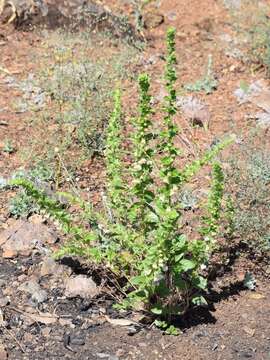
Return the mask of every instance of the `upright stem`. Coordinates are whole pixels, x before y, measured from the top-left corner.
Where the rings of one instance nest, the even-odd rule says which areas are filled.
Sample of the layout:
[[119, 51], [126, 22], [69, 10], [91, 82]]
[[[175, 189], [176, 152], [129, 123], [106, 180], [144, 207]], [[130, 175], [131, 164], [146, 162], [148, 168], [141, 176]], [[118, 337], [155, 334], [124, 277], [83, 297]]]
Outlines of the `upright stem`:
[[148, 75], [144, 74], [139, 76], [139, 90], [140, 94], [139, 107], [139, 116], [134, 120], [135, 134], [133, 138], [134, 148], [134, 162], [132, 176], [133, 174], [133, 185], [132, 192], [135, 197], [135, 204], [133, 208], [135, 211], [135, 218], [142, 230], [145, 237], [150, 229], [149, 226], [149, 222], [147, 219], [147, 213], [149, 213], [149, 205], [153, 201], [154, 195], [151, 190], [151, 187], [153, 183], [152, 173], [153, 169], [153, 150], [151, 146], [152, 134], [151, 130], [152, 126], [151, 116], [152, 112], [150, 101], [151, 97], [149, 93], [150, 84]]

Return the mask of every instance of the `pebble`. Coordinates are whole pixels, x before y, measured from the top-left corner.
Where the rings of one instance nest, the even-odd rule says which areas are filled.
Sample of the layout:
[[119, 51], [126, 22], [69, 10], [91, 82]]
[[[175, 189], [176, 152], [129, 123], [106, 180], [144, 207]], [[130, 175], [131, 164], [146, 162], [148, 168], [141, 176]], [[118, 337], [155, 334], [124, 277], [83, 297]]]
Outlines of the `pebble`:
[[96, 355], [99, 359], [114, 360], [119, 360], [119, 357], [118, 356], [105, 353], [96, 353]]
[[41, 303], [45, 302], [48, 298], [48, 294], [46, 290], [41, 289], [33, 293], [31, 299], [36, 303]]
[[86, 276], [82, 275], [78, 275], [67, 280], [66, 285], [65, 295], [69, 298], [71, 298], [79, 296], [83, 298], [92, 298], [98, 294], [99, 290], [97, 286], [94, 281], [90, 278]]
[[8, 297], [2, 296], [0, 294], [0, 308], [3, 307], [4, 307], [10, 303], [8, 302], [10, 302]]
[[85, 344], [85, 339], [83, 337], [75, 336], [76, 337], [70, 336], [70, 344], [73, 345], [81, 346]]
[[44, 337], [48, 337], [50, 334], [52, 329], [48, 327], [41, 329], [41, 332]]
[[46, 290], [42, 289], [39, 284], [35, 281], [27, 281], [20, 286], [18, 290], [31, 294], [31, 300], [35, 303], [41, 303], [45, 302], [48, 298], [48, 294]]
[[8, 355], [6, 350], [4, 346], [1, 344], [0, 345], [0, 360], [4, 360], [8, 359]]

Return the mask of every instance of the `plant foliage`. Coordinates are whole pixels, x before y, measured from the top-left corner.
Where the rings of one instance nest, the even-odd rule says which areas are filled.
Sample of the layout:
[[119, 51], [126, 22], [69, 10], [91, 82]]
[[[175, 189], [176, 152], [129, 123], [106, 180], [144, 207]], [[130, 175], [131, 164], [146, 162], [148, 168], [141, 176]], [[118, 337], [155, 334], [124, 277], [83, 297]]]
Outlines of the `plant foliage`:
[[59, 207], [54, 200], [49, 199], [29, 182], [23, 179], [15, 180], [13, 184], [23, 186], [26, 192], [34, 198], [40, 207], [44, 209], [62, 225], [63, 229], [71, 238], [57, 255], [61, 256], [65, 254], [88, 257], [92, 261], [105, 267], [127, 281], [121, 291], [126, 294], [121, 306], [147, 310], [161, 319], [158, 323], [169, 333], [176, 334], [176, 330], [168, 325], [174, 316], [182, 314], [192, 305], [201, 305], [207, 303], [202, 295], [207, 286], [207, 281], [202, 275], [201, 270], [208, 260], [212, 252], [214, 240], [218, 233], [224, 179], [220, 164], [213, 163], [213, 178], [202, 228], [195, 239], [189, 239], [185, 233], [185, 229], [180, 220], [184, 209], [175, 199], [175, 195], [180, 193], [184, 185], [192, 179], [204, 165], [210, 164], [219, 152], [233, 140], [228, 139], [214, 146], [201, 157], [179, 169], [175, 163], [181, 152], [175, 144], [175, 138], [179, 130], [174, 121], [176, 96], [175, 83], [177, 79], [176, 72], [175, 29], [169, 29], [167, 33], [167, 57], [165, 73], [165, 79], [168, 94], [165, 101], [163, 126], [157, 139], [152, 136], [152, 113], [149, 76], [145, 74], [139, 76], [139, 98], [138, 113], [133, 122], [132, 149], [128, 155], [132, 165], [127, 166], [124, 161], [121, 95], [119, 89], [115, 93], [115, 107], [107, 128], [106, 156], [107, 178], [107, 193], [108, 203], [104, 211], [96, 212], [90, 204], [79, 198], [67, 195], [71, 202], [81, 206], [81, 220], [79, 224], [68, 212]]

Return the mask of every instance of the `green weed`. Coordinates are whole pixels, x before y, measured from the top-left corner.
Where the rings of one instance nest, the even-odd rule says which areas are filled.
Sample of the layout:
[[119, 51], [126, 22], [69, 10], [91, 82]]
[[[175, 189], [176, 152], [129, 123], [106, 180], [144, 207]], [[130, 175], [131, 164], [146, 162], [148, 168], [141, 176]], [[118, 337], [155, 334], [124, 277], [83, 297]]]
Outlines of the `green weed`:
[[[29, 194], [22, 188], [9, 202], [9, 214], [15, 218], [28, 218], [31, 214], [39, 212], [40, 208]], [[13, 175], [14, 178], [21, 177], [23, 176], [33, 183], [38, 187], [44, 190], [44, 186], [48, 186], [50, 182], [52, 182], [54, 178], [53, 170], [48, 167], [41, 164], [37, 164], [33, 169], [26, 172], [21, 172]]]
[[230, 220], [230, 225], [226, 232], [230, 234], [234, 232], [237, 237], [251, 249], [256, 253], [264, 255], [269, 254], [270, 248], [269, 244], [270, 224], [269, 190], [270, 176], [270, 171], [269, 150], [261, 144], [259, 146], [251, 141], [247, 144], [242, 145], [238, 151], [234, 151], [234, 155], [230, 162], [230, 169], [228, 169], [226, 174], [227, 184], [226, 192], [230, 194], [234, 198], [233, 205], [230, 201], [227, 205], [227, 216]]
[[16, 149], [11, 140], [7, 139], [4, 141], [3, 152], [10, 154], [14, 153], [16, 150]]
[[[201, 269], [208, 264], [219, 227], [224, 178], [220, 164], [213, 163], [213, 178], [209, 193], [208, 204], [201, 219], [201, 225], [197, 224], [197, 236], [190, 240], [185, 232], [185, 225], [180, 222], [184, 209], [174, 195], [180, 194], [185, 184], [189, 183], [202, 167], [211, 163], [218, 153], [233, 140], [227, 138], [210, 149], [200, 158], [178, 169], [176, 162], [182, 152], [174, 143], [179, 130], [174, 122], [176, 111], [176, 98], [175, 83], [177, 79], [175, 68], [176, 61], [175, 38], [175, 29], [169, 29], [167, 33], [167, 56], [165, 74], [167, 93], [164, 106], [163, 125], [158, 136], [153, 137], [153, 130], [150, 85], [150, 77], [146, 74], [140, 75], [138, 80], [139, 92], [139, 101], [137, 115], [133, 122], [133, 131], [130, 138], [132, 144], [127, 154], [123, 147], [123, 116], [120, 92], [116, 90], [114, 98], [114, 109], [107, 128], [106, 144], [107, 192], [107, 201], [103, 211], [95, 211], [91, 204], [76, 196], [65, 194], [69, 201], [81, 207], [81, 219], [79, 223], [71, 214], [25, 179], [17, 179], [11, 183], [23, 187], [40, 207], [44, 209], [62, 225], [63, 230], [71, 238], [57, 254], [59, 258], [67, 254], [85, 257], [107, 269], [116, 277], [126, 280], [121, 289], [121, 293], [125, 295], [118, 307], [144, 309], [160, 319], [157, 325], [162, 327], [164, 331], [170, 334], [177, 334], [178, 330], [171, 325], [173, 318], [184, 313], [191, 306], [198, 306], [206, 303], [203, 294], [207, 287], [207, 280], [202, 276]], [[129, 157], [129, 166], [125, 161]], [[203, 229], [199, 235], [199, 228]]]
[[213, 56], [209, 55], [208, 60], [207, 70], [205, 76], [201, 79], [197, 81], [193, 84], [189, 84], [184, 87], [187, 91], [194, 92], [204, 91], [206, 94], [210, 94], [215, 90], [216, 90], [218, 85], [218, 81], [215, 78], [212, 71], [212, 57]]

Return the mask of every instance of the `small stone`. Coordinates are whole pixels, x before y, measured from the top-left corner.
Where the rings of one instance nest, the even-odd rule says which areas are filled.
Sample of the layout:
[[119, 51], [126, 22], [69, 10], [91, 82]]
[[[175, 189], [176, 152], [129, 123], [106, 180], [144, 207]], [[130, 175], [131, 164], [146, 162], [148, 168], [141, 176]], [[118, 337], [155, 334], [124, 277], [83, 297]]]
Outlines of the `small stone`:
[[248, 358], [252, 358], [253, 356], [253, 354], [248, 352], [241, 352], [240, 354], [240, 358], [247, 359]]
[[18, 281], [21, 282], [25, 281], [27, 277], [27, 275], [23, 274], [22, 274], [18, 276]]
[[128, 335], [131, 336], [136, 335], [134, 334], [138, 333], [139, 329], [135, 326], [129, 326], [128, 329]]
[[16, 257], [18, 254], [18, 252], [14, 250], [9, 249], [4, 251], [3, 252], [2, 257], [8, 259], [10, 259]]
[[6, 350], [4, 346], [5, 345], [0, 344], [0, 360], [4, 360], [8, 359], [8, 355]]
[[74, 336], [70, 336], [70, 344], [73, 345], [81, 346], [85, 344], [85, 339], [82, 337], [76, 336], [72, 337]]
[[92, 298], [96, 296], [99, 292], [99, 290], [97, 286], [94, 281], [90, 278], [86, 276], [82, 275], [78, 275], [78, 276], [71, 278], [68, 279], [66, 283], [65, 296], [69, 298], [71, 298], [79, 296], [83, 298]]
[[253, 337], [255, 333], [255, 329], [250, 328], [246, 326], [244, 326], [243, 329], [245, 333], [251, 337]]
[[52, 329], [48, 327], [44, 328], [41, 330], [41, 332], [44, 337], [48, 337], [50, 334]]
[[141, 342], [137, 344], [139, 345], [137, 346], [142, 347], [147, 347], [147, 343], [143, 342]]
[[41, 266], [40, 273], [41, 276], [53, 275], [54, 274], [59, 270], [59, 266], [53, 259], [49, 257], [49, 258], [44, 259], [44, 260]]
[[27, 332], [24, 334], [24, 341], [30, 343], [34, 342], [33, 341], [33, 335], [31, 333]]
[[199, 99], [193, 96], [181, 96], [177, 98], [177, 106], [181, 108], [183, 112], [184, 115], [190, 120], [193, 125], [197, 125], [203, 127], [207, 127], [210, 121], [210, 114], [208, 106], [205, 104]]
[[96, 353], [96, 355], [99, 359], [114, 360], [119, 360], [119, 357], [118, 356], [105, 353]]
[[157, 27], [161, 25], [164, 21], [164, 17], [163, 15], [158, 13], [149, 12], [145, 14], [143, 18], [144, 22], [144, 27], [147, 29], [152, 29]]
[[166, 14], [166, 15], [169, 21], [173, 21], [177, 20], [177, 13], [175, 11], [171, 11]]
[[59, 320], [59, 324], [62, 326], [70, 326], [71, 328], [75, 328], [75, 326], [72, 322], [72, 319], [68, 319], [60, 318]]
[[39, 284], [35, 281], [28, 281], [24, 283], [19, 287], [19, 290], [27, 293], [31, 294], [31, 300], [36, 303], [41, 303], [47, 300], [48, 299], [48, 295], [47, 291], [42, 289]]
[[18, 289], [21, 291], [26, 292], [31, 294], [31, 295], [37, 291], [41, 289], [40, 288], [39, 284], [35, 281], [28, 281], [24, 282], [24, 283], [20, 285]]
[[82, 330], [87, 330], [94, 326], [95, 325], [94, 321], [90, 319], [86, 319], [83, 323], [81, 327]]
[[40, 304], [38, 303], [42, 303], [44, 302], [48, 299], [48, 295], [47, 291], [46, 291], [42, 289], [39, 290], [33, 293], [31, 298], [34, 302]]
[[8, 297], [4, 296], [1, 296], [0, 294], [0, 308], [3, 307], [4, 307], [9, 304], [10, 301]]
[[187, 38], [187, 34], [184, 32], [178, 31], [177, 34], [176, 33], [178, 39], [181, 40], [186, 40]]
[[38, 214], [33, 214], [35, 215], [30, 216], [28, 220], [32, 223], [35, 224], [41, 224], [45, 222], [45, 220], [42, 216]]
[[118, 349], [116, 352], [116, 356], [119, 357], [120, 357], [124, 356], [125, 352], [123, 349]]

